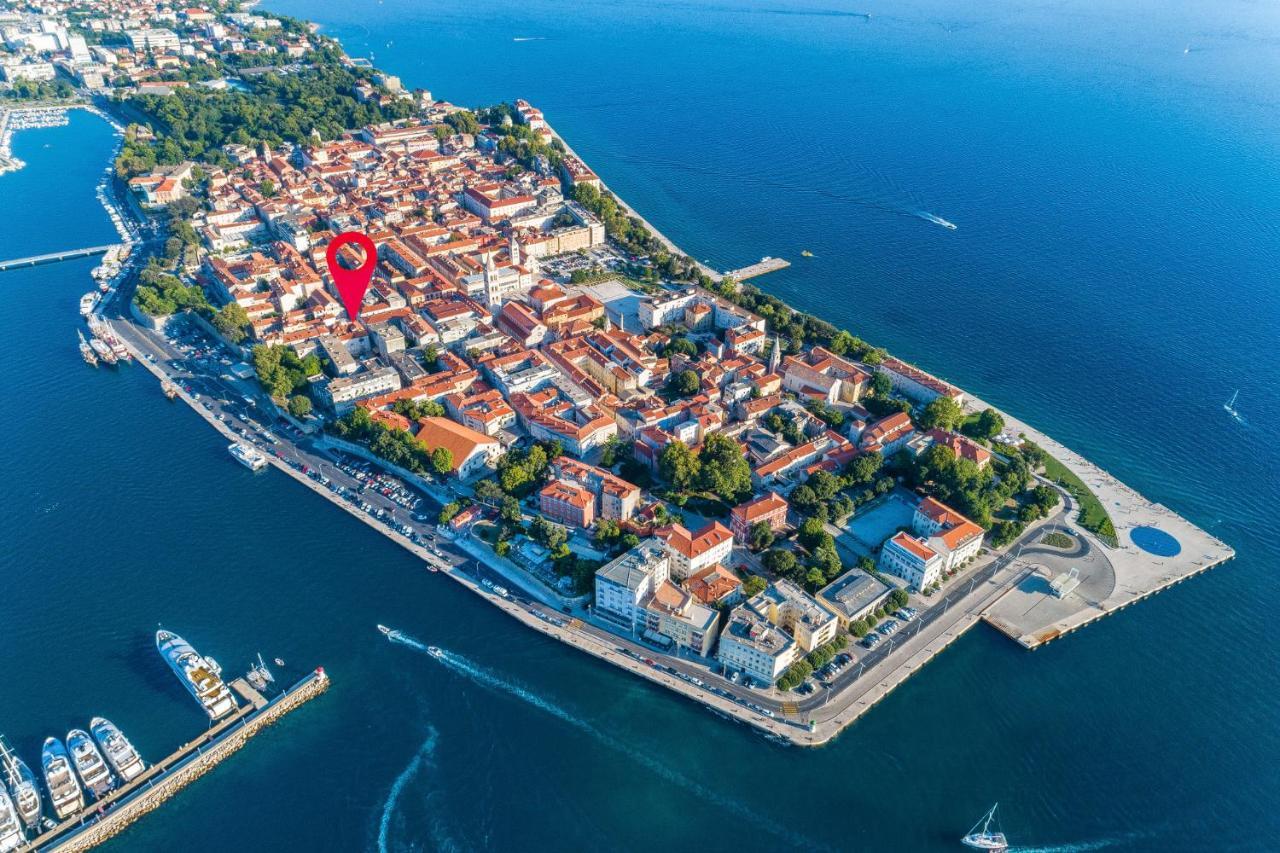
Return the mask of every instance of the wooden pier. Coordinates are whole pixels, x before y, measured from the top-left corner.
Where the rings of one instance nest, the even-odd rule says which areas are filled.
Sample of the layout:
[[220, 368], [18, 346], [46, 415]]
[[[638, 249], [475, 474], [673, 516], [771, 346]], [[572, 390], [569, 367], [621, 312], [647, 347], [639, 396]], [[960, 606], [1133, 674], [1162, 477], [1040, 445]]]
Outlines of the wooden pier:
[[317, 669], [277, 696], [268, 700], [241, 678], [233, 679], [229, 686], [247, 702], [228, 717], [218, 722], [196, 739], [183, 745], [172, 754], [150, 766], [135, 780], [114, 790], [104, 797], [30, 841], [21, 851], [57, 851], [71, 853], [88, 850], [113, 837], [239, 749], [254, 735], [283, 716], [326, 690], [331, 682], [323, 669]]
[[738, 281], [743, 281], [771, 272], [786, 268], [791, 265], [789, 261], [779, 258], [767, 257], [754, 264], [726, 273], [726, 275], [731, 277]]

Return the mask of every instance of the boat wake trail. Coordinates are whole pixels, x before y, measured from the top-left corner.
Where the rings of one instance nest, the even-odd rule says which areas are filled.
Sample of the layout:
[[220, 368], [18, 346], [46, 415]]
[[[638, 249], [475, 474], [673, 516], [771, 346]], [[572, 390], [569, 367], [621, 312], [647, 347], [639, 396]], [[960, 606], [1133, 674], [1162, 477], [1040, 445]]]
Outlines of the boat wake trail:
[[[428, 735], [409, 763], [394, 780], [383, 805], [379, 822], [377, 845], [378, 853], [390, 853], [389, 838], [393, 818], [404, 789], [420, 771], [424, 764], [429, 764], [434, 753], [438, 737], [437, 731], [428, 725]], [[435, 850], [449, 851], [459, 849], [453, 840], [442, 834], [438, 820], [433, 822], [432, 831]]]
[[[428, 655], [449, 669], [484, 687], [513, 696], [587, 734], [605, 746], [630, 758], [661, 777], [791, 843], [801, 841], [793, 831], [759, 815], [738, 802], [729, 799], [707, 788], [641, 751], [633, 748], [600, 730], [596, 726], [543, 697], [488, 670], [455, 653], [423, 644], [409, 635], [393, 630], [386, 634], [389, 640]], [[805, 839], [808, 849], [829, 849], [825, 844]]]
[[1083, 842], [1044, 846], [1012, 846], [1008, 847], [1008, 853], [1088, 853], [1088, 851], [1101, 850], [1119, 843], [1132, 840], [1134, 836], [1122, 836], [1124, 837], [1107, 838]]
[[926, 211], [915, 210], [910, 212], [915, 216], [924, 220], [941, 226], [949, 230], [956, 230], [957, 226], [953, 223]]

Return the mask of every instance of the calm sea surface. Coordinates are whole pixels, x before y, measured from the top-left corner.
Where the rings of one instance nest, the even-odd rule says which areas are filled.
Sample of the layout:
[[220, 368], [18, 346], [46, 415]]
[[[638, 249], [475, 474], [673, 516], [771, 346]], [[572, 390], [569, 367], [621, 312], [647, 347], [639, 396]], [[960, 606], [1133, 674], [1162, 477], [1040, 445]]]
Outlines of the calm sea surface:
[[[161, 622], [237, 671], [257, 652], [286, 659], [291, 676], [323, 663], [335, 686], [115, 842], [112, 850], [401, 850], [760, 849], [949, 850], [992, 801], [1001, 801], [1004, 828], [1024, 849], [1259, 850], [1280, 848], [1280, 765], [1275, 507], [1280, 501], [1280, 9], [1252, 2], [795, 2], [273, 1], [270, 9], [318, 20], [354, 54], [465, 106], [528, 97], [618, 191], [689, 252], [725, 268], [780, 254], [796, 264], [759, 284], [1016, 412], [1235, 546], [1237, 561], [1032, 654], [979, 626], [824, 750], [785, 750], [521, 627], [278, 472], [252, 475], [229, 459], [222, 440], [138, 367], [89, 370], [75, 350], [76, 309], [92, 260], [0, 274], [7, 453], [0, 454], [0, 728], [34, 765], [42, 738], [108, 715], [153, 759], [204, 729], [204, 719], [153, 651], [152, 631]], [[0, 258], [105, 242], [114, 232], [92, 193], [113, 141], [101, 121], [78, 113], [69, 127], [20, 133], [14, 147], [28, 168], [0, 178]], [[453, 670], [375, 632], [380, 621], [462, 656]], [[1238, 387], [1248, 426], [1231, 423], [1220, 405]], [[958, 224], [952, 232], [926, 221], [925, 212]]]

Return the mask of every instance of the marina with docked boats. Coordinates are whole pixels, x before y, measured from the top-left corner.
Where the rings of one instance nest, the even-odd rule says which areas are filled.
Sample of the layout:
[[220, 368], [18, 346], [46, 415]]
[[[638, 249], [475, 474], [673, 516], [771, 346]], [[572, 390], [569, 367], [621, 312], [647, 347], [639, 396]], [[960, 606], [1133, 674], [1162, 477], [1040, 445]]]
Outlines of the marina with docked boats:
[[7, 740], [0, 736], [0, 852], [47, 850], [70, 851], [86, 850], [118, 833], [236, 750], [260, 729], [327, 689], [330, 679], [321, 667], [309, 672], [285, 690], [276, 687], [276, 677], [259, 654], [244, 676], [225, 681], [218, 661], [200, 653], [177, 633], [161, 628], [154, 637], [158, 654], [209, 719], [209, 729], [161, 760], [149, 765], [118, 725], [102, 716], [94, 717], [86, 729], [74, 728], [62, 739], [50, 735], [42, 744], [38, 776]]

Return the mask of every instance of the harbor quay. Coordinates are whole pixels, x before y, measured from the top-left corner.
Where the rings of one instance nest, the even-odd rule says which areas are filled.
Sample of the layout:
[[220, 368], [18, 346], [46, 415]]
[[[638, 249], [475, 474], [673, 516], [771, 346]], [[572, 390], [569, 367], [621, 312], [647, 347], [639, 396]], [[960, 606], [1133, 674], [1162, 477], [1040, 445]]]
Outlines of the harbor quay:
[[88, 850], [117, 835], [244, 746], [249, 739], [284, 716], [327, 690], [331, 682], [324, 669], [316, 669], [270, 700], [241, 678], [232, 679], [229, 686], [246, 702], [192, 741], [184, 744], [168, 756], [147, 768], [143, 773], [27, 843], [20, 850], [77, 853]]

